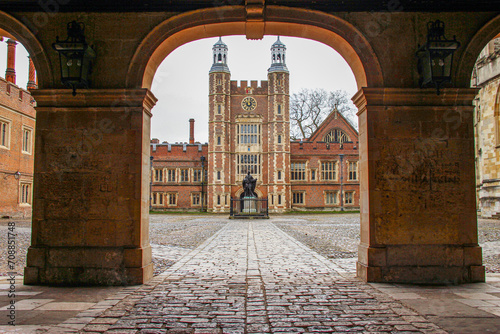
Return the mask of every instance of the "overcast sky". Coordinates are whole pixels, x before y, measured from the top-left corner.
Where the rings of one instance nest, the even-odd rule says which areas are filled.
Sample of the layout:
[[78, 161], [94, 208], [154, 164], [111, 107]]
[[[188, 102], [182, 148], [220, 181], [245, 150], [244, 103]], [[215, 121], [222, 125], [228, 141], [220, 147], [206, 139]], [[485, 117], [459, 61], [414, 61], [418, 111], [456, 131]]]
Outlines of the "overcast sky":
[[[208, 73], [212, 64], [212, 46], [219, 38], [211, 38], [196, 41], [186, 44], [173, 51], [163, 62], [158, 69], [154, 79], [152, 90], [158, 101], [153, 110], [151, 137], [170, 142], [184, 142], [189, 140], [189, 118], [195, 118], [195, 141], [206, 142], [208, 137]], [[287, 47], [286, 63], [290, 73], [290, 92], [294, 93], [303, 88], [313, 89], [320, 88], [330, 91], [341, 89], [347, 91], [350, 97], [356, 93], [357, 88], [353, 73], [345, 61], [335, 50], [321, 43], [306, 39], [281, 36], [281, 40]], [[226, 36], [221, 39], [228, 45], [228, 63], [232, 80], [267, 80], [267, 71], [271, 62], [270, 46], [276, 41], [276, 36], [266, 36], [262, 41], [246, 40], [244, 36]], [[16, 55], [17, 84], [25, 89], [28, 77], [28, 64], [27, 53], [22, 46], [18, 45]], [[5, 77], [7, 47], [5, 39], [0, 45], [0, 76]]]

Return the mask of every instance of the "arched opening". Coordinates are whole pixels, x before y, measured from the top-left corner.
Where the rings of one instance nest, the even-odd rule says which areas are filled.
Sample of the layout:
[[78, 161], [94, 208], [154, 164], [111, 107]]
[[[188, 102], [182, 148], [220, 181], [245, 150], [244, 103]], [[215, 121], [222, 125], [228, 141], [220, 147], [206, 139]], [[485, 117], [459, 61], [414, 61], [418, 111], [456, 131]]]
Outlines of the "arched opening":
[[[483, 248], [483, 262], [488, 272], [498, 272], [496, 261], [498, 254], [490, 247], [491, 238], [488, 231], [499, 222], [495, 220], [500, 218], [500, 184], [498, 180], [500, 176], [500, 169], [498, 165], [500, 141], [500, 31], [497, 17], [480, 30], [469, 45], [469, 50], [474, 50], [476, 57], [470, 83], [472, 88], [478, 89], [474, 102], [474, 123], [476, 174], [476, 193], [478, 216], [478, 242]], [[482, 48], [478, 53], [476, 47], [481, 40]], [[484, 38], [492, 37], [492, 38], [484, 42]]]
[[[165, 34], [161, 36], [157, 31], [164, 29], [169, 24], [174, 25], [174, 23], [168, 22], [162, 24], [143, 41], [129, 69], [128, 86], [133, 87], [152, 88], [155, 73], [163, 60], [174, 50], [192, 41], [209, 37], [225, 36], [233, 33], [236, 25], [238, 30], [244, 28], [244, 23], [210, 24], [209, 26], [191, 27], [171, 35]], [[376, 87], [382, 85], [379, 67], [375, 57], [370, 58], [370, 52], [366, 52], [360, 57], [349, 43], [341, 36], [324, 28], [301, 24], [269, 22], [269, 34], [279, 34], [286, 36], [307, 38], [324, 43], [339, 52], [351, 68], [354, 74], [358, 88], [370, 85]], [[357, 170], [358, 166], [357, 159], [349, 161], [347, 159], [337, 164], [322, 164], [330, 169], [322, 173], [318, 168], [314, 169], [313, 181], [320, 180], [320, 178], [337, 179], [339, 174], [343, 172], [349, 174], [349, 163], [356, 166], [356, 171], [351, 170], [351, 182], [359, 181]], [[287, 202], [299, 204], [304, 203], [305, 192], [301, 190], [294, 192], [280, 190], [274, 192], [269, 200], [269, 205], [281, 205]], [[354, 203], [351, 197], [359, 196], [359, 188], [355, 191], [346, 187], [346, 194], [341, 194], [337, 191], [328, 191], [320, 196], [322, 201], [328, 203], [330, 211], [350, 196], [350, 204]], [[227, 195], [225, 191], [208, 197], [208, 201], [215, 206], [223, 204]], [[343, 32], [352, 39], [357, 36], [357, 41], [363, 41], [361, 34], [347, 25], [349, 32]], [[280, 49], [278, 53], [273, 54], [273, 62], [285, 62], [284, 52]], [[213, 53], [213, 63], [224, 61], [220, 52]], [[276, 177], [284, 180], [289, 178], [283, 170], [279, 170]], [[215, 170], [213, 182], [219, 181], [222, 170]], [[133, 81], [132, 79], [137, 73], [144, 66], [142, 78]], [[213, 145], [220, 145], [222, 136], [215, 136]], [[189, 196], [183, 196], [198, 205], [198, 197]], [[233, 194], [234, 198], [240, 198], [244, 192], [240, 189]], [[216, 113], [221, 115], [221, 104], [215, 106]], [[282, 105], [278, 104], [276, 108], [278, 115], [282, 113]], [[338, 141], [330, 141], [341, 145], [346, 140]], [[370, 50], [369, 44], [364, 44], [363, 49]], [[156, 49], [147, 49], [154, 44], [158, 45]], [[159, 145], [154, 144], [154, 150], [160, 150]], [[267, 196], [258, 191], [258, 197]], [[275, 137], [280, 139], [278, 144], [281, 144], [281, 134]], [[354, 142], [351, 146], [355, 149], [358, 143]], [[160, 79], [164, 82], [164, 75], [160, 74]], [[182, 150], [189, 151], [189, 145]], [[171, 145], [171, 150], [175, 150], [175, 145]], [[331, 150], [327, 143], [325, 149]], [[214, 81], [220, 85], [220, 79]], [[149, 60], [145, 55], [150, 53]], [[195, 168], [200, 168], [199, 162]], [[286, 141], [290, 137], [285, 135]], [[155, 205], [159, 207], [157, 199]], [[362, 65], [364, 60], [367, 65]], [[367, 74], [365, 67], [369, 69]], [[358, 200], [356, 204], [359, 208]]]
[[[35, 63], [46, 69], [45, 57], [39, 43], [31, 33], [19, 22], [7, 14], [0, 12], [0, 176], [2, 192], [0, 199], [0, 217], [9, 219], [9, 226], [14, 227], [19, 238], [26, 237], [31, 227], [34, 198], [34, 173], [36, 118], [36, 102], [31, 94], [38, 88], [40, 71], [35, 67]], [[8, 268], [6, 263], [2, 268], [3, 272], [10, 271], [22, 276], [26, 260], [26, 247], [19, 247], [17, 251], [15, 265]]]

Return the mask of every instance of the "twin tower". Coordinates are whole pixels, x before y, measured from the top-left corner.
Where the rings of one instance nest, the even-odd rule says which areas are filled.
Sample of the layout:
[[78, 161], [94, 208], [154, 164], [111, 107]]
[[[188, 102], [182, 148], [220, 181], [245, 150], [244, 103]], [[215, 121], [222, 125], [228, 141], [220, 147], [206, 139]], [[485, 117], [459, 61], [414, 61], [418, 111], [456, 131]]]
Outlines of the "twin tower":
[[209, 73], [209, 97], [208, 198], [208, 206], [215, 212], [228, 211], [231, 197], [240, 197], [243, 191], [241, 183], [248, 171], [258, 180], [256, 190], [258, 197], [268, 197], [270, 211], [282, 211], [290, 208], [290, 130], [289, 97], [289, 72], [286, 66], [286, 47], [278, 38], [271, 48], [271, 65], [268, 71], [268, 81], [261, 81], [260, 86], [257, 81], [241, 81], [240, 85], [235, 81], [230, 81], [230, 71], [228, 65], [228, 46], [220, 39], [213, 47], [213, 64]]

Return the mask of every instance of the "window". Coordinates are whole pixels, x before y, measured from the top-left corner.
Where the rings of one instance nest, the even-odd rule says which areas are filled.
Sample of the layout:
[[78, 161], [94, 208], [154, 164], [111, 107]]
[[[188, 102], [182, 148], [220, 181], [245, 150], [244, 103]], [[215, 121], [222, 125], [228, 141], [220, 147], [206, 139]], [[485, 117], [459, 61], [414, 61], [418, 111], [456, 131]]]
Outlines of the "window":
[[256, 124], [240, 124], [238, 130], [239, 128], [239, 139], [238, 144], [251, 145], [260, 144], [260, 135], [261, 129], [260, 125]]
[[20, 194], [19, 203], [22, 204], [26, 204], [30, 205], [31, 204], [32, 196], [32, 191], [31, 187], [32, 187], [31, 183], [21, 183], [20, 186]]
[[282, 110], [281, 104], [278, 104], [277, 109], [277, 113], [280, 114], [281, 114]]
[[221, 138], [219, 135], [217, 138], [217, 145], [221, 145]]
[[277, 140], [278, 144], [281, 144], [282, 142], [282, 136], [280, 135], [278, 135]]
[[220, 116], [222, 107], [222, 105], [221, 107], [220, 103], [218, 106], [217, 104], [217, 111]]
[[322, 162], [322, 176], [322, 180], [336, 180], [336, 162], [331, 161], [329, 162]]
[[158, 197], [158, 203], [161, 205], [163, 205], [163, 195], [164, 194], [160, 193], [158, 195], [159, 199]]
[[26, 154], [31, 154], [32, 152], [32, 129], [27, 127], [23, 127], [22, 148], [22, 152]]
[[241, 154], [237, 156], [237, 173], [241, 175], [245, 175], [249, 172], [252, 174], [260, 175], [261, 171], [261, 158], [259, 154]]
[[281, 195], [278, 195], [278, 205], [281, 205]]
[[345, 204], [353, 204], [354, 192], [345, 192], [344, 194], [344, 198]]
[[175, 182], [176, 180], [176, 170], [174, 169], [169, 169], [168, 172], [168, 182]]
[[349, 171], [348, 180], [357, 180], [357, 167], [358, 163], [356, 162], [349, 162], [348, 169]]
[[293, 192], [292, 194], [293, 200], [293, 204], [304, 204], [304, 192]]
[[325, 204], [328, 205], [336, 205], [338, 201], [338, 192], [326, 192], [325, 195]]
[[277, 179], [280, 180], [282, 179], [282, 171], [278, 171], [277, 174]]
[[199, 169], [195, 169], [193, 172], [193, 182], [199, 182], [203, 181], [201, 179], [202, 171]]
[[157, 182], [163, 182], [163, 169], [155, 169], [155, 174], [154, 181]]
[[217, 195], [217, 205], [220, 205], [221, 203], [221, 196], [219, 195]]
[[177, 193], [169, 193], [168, 196], [168, 204], [172, 206], [178, 205], [177, 204]]
[[311, 171], [311, 181], [315, 181], [316, 179], [316, 170], [314, 169], [312, 170]]
[[199, 193], [193, 193], [192, 196], [192, 205], [195, 206], [199, 206], [200, 204], [201, 198], [201, 194]]
[[155, 205], [157, 204], [157, 193], [153, 193], [152, 196], [152, 204]]
[[221, 180], [221, 171], [217, 171], [217, 180]]
[[10, 145], [10, 122], [6, 120], [0, 119], [0, 147], [6, 148], [8, 149]]
[[152, 196], [152, 204], [155, 205], [163, 205], [163, 200], [164, 194], [162, 193], [153, 193]]
[[187, 169], [181, 169], [180, 174], [180, 179], [181, 177], [180, 181], [183, 182], [188, 182], [189, 180], [189, 170]]
[[334, 129], [325, 135], [324, 140], [326, 142], [335, 143], [339, 143], [350, 142], [350, 138], [349, 137], [343, 130], [339, 129]]
[[291, 165], [291, 180], [305, 180], [305, 169], [306, 163], [304, 162], [292, 162]]

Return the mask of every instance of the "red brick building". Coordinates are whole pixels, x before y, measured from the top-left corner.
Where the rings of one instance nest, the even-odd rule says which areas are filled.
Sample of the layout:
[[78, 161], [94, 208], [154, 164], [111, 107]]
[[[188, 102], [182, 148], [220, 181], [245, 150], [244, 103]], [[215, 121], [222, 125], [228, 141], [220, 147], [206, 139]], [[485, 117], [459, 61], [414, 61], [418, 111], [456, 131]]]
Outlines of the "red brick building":
[[[268, 80], [259, 82], [231, 81], [227, 60], [228, 46], [220, 39], [213, 47], [213, 64], [209, 74], [209, 144], [194, 143], [194, 120], [191, 120], [190, 143], [176, 144], [160, 143], [154, 138], [151, 143], [152, 169], [152, 208], [157, 209], [202, 209], [202, 205], [212, 212], [229, 212], [231, 198], [239, 198], [243, 192], [242, 181], [248, 171], [258, 180], [256, 190], [258, 198], [267, 198], [270, 212], [279, 212], [295, 209], [299, 210], [314, 209], [337, 210], [359, 208], [358, 153], [358, 134], [352, 125], [338, 112], [333, 112], [308, 141], [290, 142], [289, 87], [289, 73], [285, 63], [286, 47], [279, 39], [271, 46], [271, 66], [268, 71]], [[202, 184], [201, 174], [206, 176]]]
[[[10, 38], [7, 42], [8, 46], [7, 68], [5, 78], [0, 78], [0, 217], [26, 217], [31, 216], [33, 174], [34, 152], [35, 112], [33, 99], [29, 91], [16, 85], [15, 58], [16, 42]], [[35, 69], [30, 59], [30, 76], [27, 89], [36, 89], [35, 78]]]

